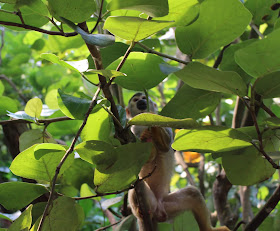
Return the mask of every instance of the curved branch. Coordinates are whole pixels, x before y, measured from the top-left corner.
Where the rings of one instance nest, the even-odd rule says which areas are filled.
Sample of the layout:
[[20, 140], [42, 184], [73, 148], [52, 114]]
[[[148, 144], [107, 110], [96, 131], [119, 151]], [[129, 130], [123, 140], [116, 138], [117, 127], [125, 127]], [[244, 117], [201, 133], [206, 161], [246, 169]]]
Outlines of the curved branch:
[[50, 31], [36, 27], [28, 25], [17, 23], [12, 22], [0, 21], [1, 26], [2, 25], [11, 26], [22, 28], [39, 32], [46, 34], [53, 35], [57, 35], [67, 37], [75, 36], [79, 34], [76, 32], [66, 33], [58, 31]]

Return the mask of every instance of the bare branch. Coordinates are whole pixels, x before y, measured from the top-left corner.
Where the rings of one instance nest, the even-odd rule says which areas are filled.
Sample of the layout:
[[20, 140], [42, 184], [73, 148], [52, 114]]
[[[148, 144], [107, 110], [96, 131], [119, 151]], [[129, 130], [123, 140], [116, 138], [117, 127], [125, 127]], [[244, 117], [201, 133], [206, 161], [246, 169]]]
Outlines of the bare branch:
[[28, 25], [22, 24], [11, 22], [4, 21], [0, 21], [1, 26], [2, 25], [11, 26], [22, 28], [29, 30], [31, 30], [39, 32], [46, 34], [53, 35], [57, 35], [66, 37], [70, 37], [78, 35], [78, 33], [76, 32], [66, 33], [58, 31], [50, 31], [36, 27]]

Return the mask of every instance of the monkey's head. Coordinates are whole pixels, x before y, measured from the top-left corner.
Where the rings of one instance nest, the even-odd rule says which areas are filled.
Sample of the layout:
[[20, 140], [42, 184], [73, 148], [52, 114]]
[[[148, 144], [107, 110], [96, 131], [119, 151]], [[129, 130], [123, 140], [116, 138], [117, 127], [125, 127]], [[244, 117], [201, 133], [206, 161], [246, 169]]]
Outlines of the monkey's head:
[[[144, 112], [147, 112], [147, 100], [145, 94], [141, 93], [137, 93], [133, 95], [129, 101], [128, 105], [126, 109], [127, 118], [131, 119], [132, 118], [137, 115]], [[152, 113], [156, 113], [158, 112], [156, 103], [154, 103], [149, 97], [150, 111]]]

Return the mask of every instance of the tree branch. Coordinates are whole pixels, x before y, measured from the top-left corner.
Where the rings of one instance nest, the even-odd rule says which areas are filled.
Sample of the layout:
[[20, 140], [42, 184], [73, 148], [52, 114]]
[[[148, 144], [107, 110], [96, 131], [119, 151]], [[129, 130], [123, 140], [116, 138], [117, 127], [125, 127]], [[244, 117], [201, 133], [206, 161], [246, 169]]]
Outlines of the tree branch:
[[[51, 123], [64, 121], [71, 120], [73, 119], [71, 118], [64, 116], [66, 117], [60, 117], [47, 119], [43, 119], [37, 120], [37, 123], [40, 123], [45, 125], [45, 126], [50, 124]], [[30, 121], [21, 119], [11, 119], [13, 120], [8, 120], [0, 121], [0, 125], [10, 124], [17, 123], [28, 123], [26, 124], [34, 123], [34, 121]]]
[[272, 195], [268, 200], [264, 206], [252, 220], [245, 228], [245, 231], [247, 231], [256, 230], [268, 216], [271, 212], [276, 206], [280, 200], [280, 186], [278, 186]]
[[55, 192], [55, 187], [57, 178], [61, 168], [65, 161], [72, 152], [73, 152], [74, 148], [75, 145], [83, 129], [93, 108], [94, 108], [97, 103], [97, 98], [101, 90], [100, 86], [93, 97], [88, 110], [86, 114], [82, 124], [72, 142], [70, 146], [61, 160], [58, 166], [57, 166], [55, 174], [52, 180], [51, 189], [50, 195], [42, 216], [37, 230], [38, 231], [42, 230], [43, 224], [48, 212], [48, 210], [53, 200]]
[[78, 35], [78, 33], [76, 32], [66, 33], [58, 31], [50, 31], [36, 27], [28, 25], [22, 24], [11, 22], [4, 21], [0, 21], [1, 26], [2, 25], [11, 26], [22, 28], [29, 30], [31, 30], [39, 32], [46, 34], [53, 35], [57, 35], [67, 37], [69, 37]]

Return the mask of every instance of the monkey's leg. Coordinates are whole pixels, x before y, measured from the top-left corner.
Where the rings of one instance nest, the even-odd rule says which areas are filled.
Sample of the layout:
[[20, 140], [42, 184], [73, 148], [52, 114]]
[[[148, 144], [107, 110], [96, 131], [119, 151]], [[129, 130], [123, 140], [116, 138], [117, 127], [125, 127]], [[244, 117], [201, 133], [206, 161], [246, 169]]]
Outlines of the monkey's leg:
[[128, 199], [133, 213], [137, 219], [138, 224], [139, 228], [140, 231], [153, 231], [157, 229], [157, 223], [154, 218], [153, 216], [157, 209], [157, 203], [158, 203], [154, 194], [148, 185], [145, 181], [142, 181], [137, 184], [136, 188], [129, 191], [128, 195]]
[[188, 210], [192, 211], [200, 229], [200, 231], [231, 231], [226, 227], [212, 228], [210, 220], [210, 215], [205, 203], [204, 199], [199, 190], [192, 186], [187, 187], [170, 194], [164, 198], [163, 202], [166, 213], [167, 211], [168, 218], [173, 218], [182, 212]]

